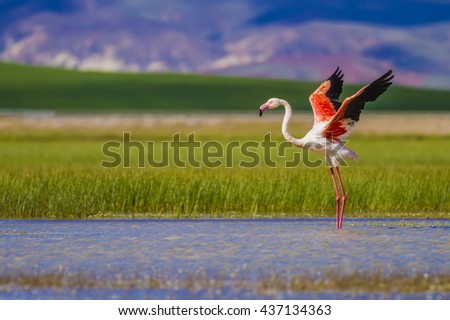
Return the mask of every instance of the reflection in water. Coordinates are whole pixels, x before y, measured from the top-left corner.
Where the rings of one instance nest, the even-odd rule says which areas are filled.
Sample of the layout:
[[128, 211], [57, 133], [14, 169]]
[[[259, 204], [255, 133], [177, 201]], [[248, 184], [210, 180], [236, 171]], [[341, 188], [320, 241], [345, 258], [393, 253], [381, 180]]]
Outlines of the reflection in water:
[[[146, 220], [50, 221], [0, 220], [0, 279], [0, 298], [135, 298], [299, 298], [341, 298], [350, 297], [373, 298], [381, 297], [396, 298], [449, 298], [449, 292], [390, 293], [378, 292], [365, 288], [357, 292], [350, 290], [335, 290], [328, 286], [324, 292], [318, 284], [325, 277], [349, 277], [375, 274], [379, 277], [427, 277], [436, 274], [450, 275], [450, 220], [347, 219], [343, 230], [334, 230], [333, 219], [215, 220]], [[293, 281], [313, 283], [310, 291], [292, 285]], [[44, 274], [48, 282], [51, 274], [55, 277], [49, 286], [42, 281]], [[30, 282], [26, 286], [18, 283], [21, 277]], [[268, 285], [278, 290], [266, 290]], [[266, 279], [278, 279], [271, 282]]]

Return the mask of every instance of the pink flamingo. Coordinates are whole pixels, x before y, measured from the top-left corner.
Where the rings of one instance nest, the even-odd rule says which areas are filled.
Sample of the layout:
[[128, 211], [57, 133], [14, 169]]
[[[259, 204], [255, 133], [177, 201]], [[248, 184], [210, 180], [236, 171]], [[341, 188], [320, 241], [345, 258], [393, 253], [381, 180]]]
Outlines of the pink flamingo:
[[[301, 139], [294, 138], [288, 131], [288, 126], [292, 113], [292, 109], [289, 103], [282, 99], [272, 98], [260, 107], [260, 116], [268, 109], [274, 109], [282, 105], [286, 109], [282, 125], [282, 132], [286, 140], [296, 146], [321, 153], [324, 157], [331, 174], [336, 196], [336, 229], [342, 229], [344, 211], [347, 197], [344, 188], [338, 166], [344, 163], [344, 158], [358, 159], [357, 154], [345, 146], [343, 141], [348, 137], [358, 120], [366, 102], [375, 101], [392, 84], [393, 74], [391, 69], [376, 80], [360, 89], [357, 93], [344, 99], [342, 103], [339, 99], [342, 89], [344, 75], [338, 67], [332, 75], [320, 85], [318, 89], [311, 94], [309, 98], [314, 114], [314, 123], [312, 129]], [[336, 181], [334, 168], [337, 174], [339, 185]]]

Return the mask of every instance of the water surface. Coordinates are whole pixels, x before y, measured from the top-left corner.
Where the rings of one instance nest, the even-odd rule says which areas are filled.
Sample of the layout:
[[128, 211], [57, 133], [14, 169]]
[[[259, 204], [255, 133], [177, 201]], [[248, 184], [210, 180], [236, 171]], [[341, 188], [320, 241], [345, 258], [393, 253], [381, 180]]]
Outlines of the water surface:
[[[208, 220], [40, 220], [0, 220], [0, 275], [14, 280], [0, 282], [0, 299], [103, 299], [118, 298], [122, 299], [251, 298], [293, 298], [297, 299], [320, 298], [450, 298], [450, 292], [390, 293], [337, 291], [327, 292], [314, 292], [273, 290], [262, 291], [251, 285], [262, 278], [280, 275], [284, 279], [297, 274], [319, 279], [331, 271], [338, 275], [365, 274], [376, 273], [386, 275], [394, 274], [417, 275], [450, 274], [450, 219], [346, 219], [343, 230], [335, 230], [333, 219], [282, 219], [230, 220], [212, 219]], [[19, 278], [45, 275], [58, 274], [64, 279], [57, 285], [20, 284]], [[124, 279], [132, 279], [134, 284], [130, 288], [111, 285], [83, 286], [85, 279], [107, 283]], [[136, 285], [137, 280], [154, 278], [165, 283], [164, 287], [157, 285], [153, 287]], [[215, 291], [210, 279], [220, 279], [223, 283]], [[80, 285], [73, 285], [73, 275], [80, 277]], [[186, 278], [192, 279], [189, 286], [183, 284]], [[235, 285], [245, 280], [248, 285]]]

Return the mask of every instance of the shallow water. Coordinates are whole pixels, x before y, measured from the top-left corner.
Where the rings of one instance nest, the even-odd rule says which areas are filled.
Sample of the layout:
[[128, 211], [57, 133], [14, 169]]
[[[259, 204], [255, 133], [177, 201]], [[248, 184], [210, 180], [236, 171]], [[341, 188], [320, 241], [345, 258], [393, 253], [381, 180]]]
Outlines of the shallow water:
[[[164, 287], [86, 287], [69, 284], [56, 286], [22, 285], [17, 282], [0, 283], [0, 298], [7, 299], [129, 299], [244, 298], [254, 298], [337, 299], [350, 297], [355, 298], [450, 298], [450, 292], [391, 293], [334, 291], [330, 292], [277, 291], [261, 292], [250, 285], [265, 276], [280, 275], [286, 277], [299, 274], [318, 278], [331, 271], [339, 275], [378, 272], [386, 275], [402, 273], [406, 275], [425, 274], [450, 274], [450, 219], [346, 219], [343, 230], [335, 230], [333, 219], [290, 219], [210, 220], [92, 220], [73, 221], [23, 220], [0, 220], [0, 276], [16, 277], [57, 274], [67, 277], [81, 274], [95, 282], [100, 279], [110, 280], [155, 278], [168, 284]], [[202, 287], [201, 283], [215, 278], [230, 282], [246, 281], [250, 286], [223, 285], [215, 291], [211, 286]], [[199, 279], [199, 284], [183, 287], [176, 281], [185, 278]]]

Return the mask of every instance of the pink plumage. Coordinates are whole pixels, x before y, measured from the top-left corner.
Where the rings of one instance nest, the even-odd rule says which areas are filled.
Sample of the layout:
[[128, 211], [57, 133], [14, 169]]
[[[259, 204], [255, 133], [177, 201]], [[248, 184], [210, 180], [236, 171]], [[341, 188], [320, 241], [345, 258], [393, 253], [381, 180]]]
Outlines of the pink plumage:
[[[343, 142], [351, 133], [355, 125], [359, 120], [361, 112], [364, 108], [366, 102], [375, 101], [392, 84], [393, 74], [391, 69], [376, 80], [360, 89], [357, 93], [340, 101], [339, 97], [342, 91], [343, 81], [343, 74], [338, 67], [332, 75], [317, 88], [309, 97], [314, 116], [314, 123], [312, 129], [301, 139], [294, 138], [288, 131], [288, 124], [292, 115], [292, 108], [287, 101], [273, 97], [260, 107], [260, 117], [267, 109], [274, 109], [282, 105], [286, 109], [282, 125], [282, 132], [286, 140], [299, 147], [321, 153], [324, 157], [331, 174], [336, 195], [336, 227], [341, 230], [346, 200], [346, 195], [338, 166], [344, 162], [346, 158], [355, 160], [359, 158], [354, 151], [346, 147]], [[334, 170], [337, 174], [337, 182]]]

